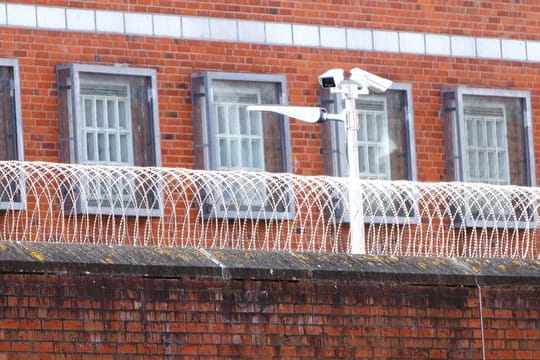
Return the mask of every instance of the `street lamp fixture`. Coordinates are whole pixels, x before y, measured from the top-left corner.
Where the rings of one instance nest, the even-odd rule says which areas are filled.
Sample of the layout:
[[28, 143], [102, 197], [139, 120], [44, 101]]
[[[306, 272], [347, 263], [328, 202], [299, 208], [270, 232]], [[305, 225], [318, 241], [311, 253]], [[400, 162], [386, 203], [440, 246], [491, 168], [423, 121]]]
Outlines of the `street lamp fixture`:
[[252, 105], [247, 107], [247, 111], [269, 111], [310, 123], [316, 123], [331, 120], [344, 122], [347, 130], [347, 147], [349, 166], [349, 206], [351, 234], [351, 253], [356, 254], [366, 254], [363, 212], [363, 203], [362, 194], [357, 181], [360, 177], [357, 143], [359, 127], [359, 120], [356, 107], [356, 101], [360, 95], [366, 95], [371, 92], [382, 93], [388, 90], [394, 82], [358, 68], [352, 68], [348, 79], [344, 79], [344, 69], [330, 69], [319, 76], [319, 83], [322, 88], [330, 88], [331, 93], [340, 93], [345, 101], [345, 109], [339, 114], [329, 114], [326, 109], [319, 107], [291, 106], [281, 105]]

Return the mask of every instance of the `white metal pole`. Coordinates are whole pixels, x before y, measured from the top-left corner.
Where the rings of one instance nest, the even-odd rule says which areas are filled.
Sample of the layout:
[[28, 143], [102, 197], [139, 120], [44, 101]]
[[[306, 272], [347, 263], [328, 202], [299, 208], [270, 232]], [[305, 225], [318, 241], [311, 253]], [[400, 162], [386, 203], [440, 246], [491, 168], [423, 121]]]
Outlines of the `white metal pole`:
[[341, 90], [345, 98], [345, 110], [346, 114], [345, 123], [347, 131], [347, 145], [349, 169], [349, 202], [350, 224], [351, 253], [356, 254], [366, 254], [364, 227], [363, 204], [363, 194], [358, 180], [360, 179], [359, 160], [357, 145], [359, 126], [359, 121], [356, 108], [356, 100], [359, 94], [358, 85], [355, 83], [342, 83]]

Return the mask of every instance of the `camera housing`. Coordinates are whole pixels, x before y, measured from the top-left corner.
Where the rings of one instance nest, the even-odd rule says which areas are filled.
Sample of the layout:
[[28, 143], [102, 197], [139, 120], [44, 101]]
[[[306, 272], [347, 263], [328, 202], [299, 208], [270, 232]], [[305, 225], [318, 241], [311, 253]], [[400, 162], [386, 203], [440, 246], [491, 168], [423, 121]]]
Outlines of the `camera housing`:
[[328, 70], [319, 76], [319, 83], [322, 88], [334, 88], [338, 86], [344, 79], [344, 70], [342, 69], [332, 69]]
[[360, 85], [361, 89], [365, 91], [366, 93], [370, 91], [378, 93], [382, 93], [386, 91], [390, 88], [393, 83], [391, 80], [387, 79], [366, 71], [358, 68], [354, 68], [350, 70], [350, 79], [356, 82]]

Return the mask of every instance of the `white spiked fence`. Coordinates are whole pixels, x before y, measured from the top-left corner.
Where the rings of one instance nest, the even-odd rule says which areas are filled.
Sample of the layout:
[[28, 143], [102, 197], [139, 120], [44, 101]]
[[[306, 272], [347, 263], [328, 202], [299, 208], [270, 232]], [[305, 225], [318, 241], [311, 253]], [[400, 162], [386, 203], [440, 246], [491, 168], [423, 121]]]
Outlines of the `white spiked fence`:
[[10, 162], [0, 162], [0, 240], [66, 242], [183, 247], [283, 250], [348, 253], [351, 249], [349, 228], [348, 193], [351, 186], [357, 187], [354, 194], [360, 194], [367, 254], [418, 256], [442, 256], [539, 258], [539, 249], [536, 245], [540, 192], [538, 188], [462, 183], [433, 183], [360, 180], [350, 184], [348, 179], [321, 176], [309, 177], [286, 174], [202, 171], [178, 168], [90, 166], [35, 162]]

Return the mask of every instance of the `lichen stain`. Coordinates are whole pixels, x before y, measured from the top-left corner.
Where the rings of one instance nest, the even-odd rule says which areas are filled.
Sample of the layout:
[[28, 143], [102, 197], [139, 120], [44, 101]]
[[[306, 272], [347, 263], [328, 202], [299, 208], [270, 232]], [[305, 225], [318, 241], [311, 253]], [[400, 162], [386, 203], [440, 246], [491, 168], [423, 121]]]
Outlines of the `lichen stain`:
[[303, 261], [309, 261], [310, 259], [309, 257], [299, 253], [298, 254], [294, 254], [295, 257]]
[[171, 256], [171, 251], [166, 249], [160, 248], [156, 248], [155, 251], [160, 254], [162, 255]]
[[38, 261], [43, 262], [45, 259], [46, 258], [45, 255], [38, 251], [34, 250], [35, 251], [30, 252], [30, 256], [38, 260]]
[[176, 254], [177, 257], [185, 261], [188, 261], [192, 259], [192, 257], [187, 254], [180, 252]]

